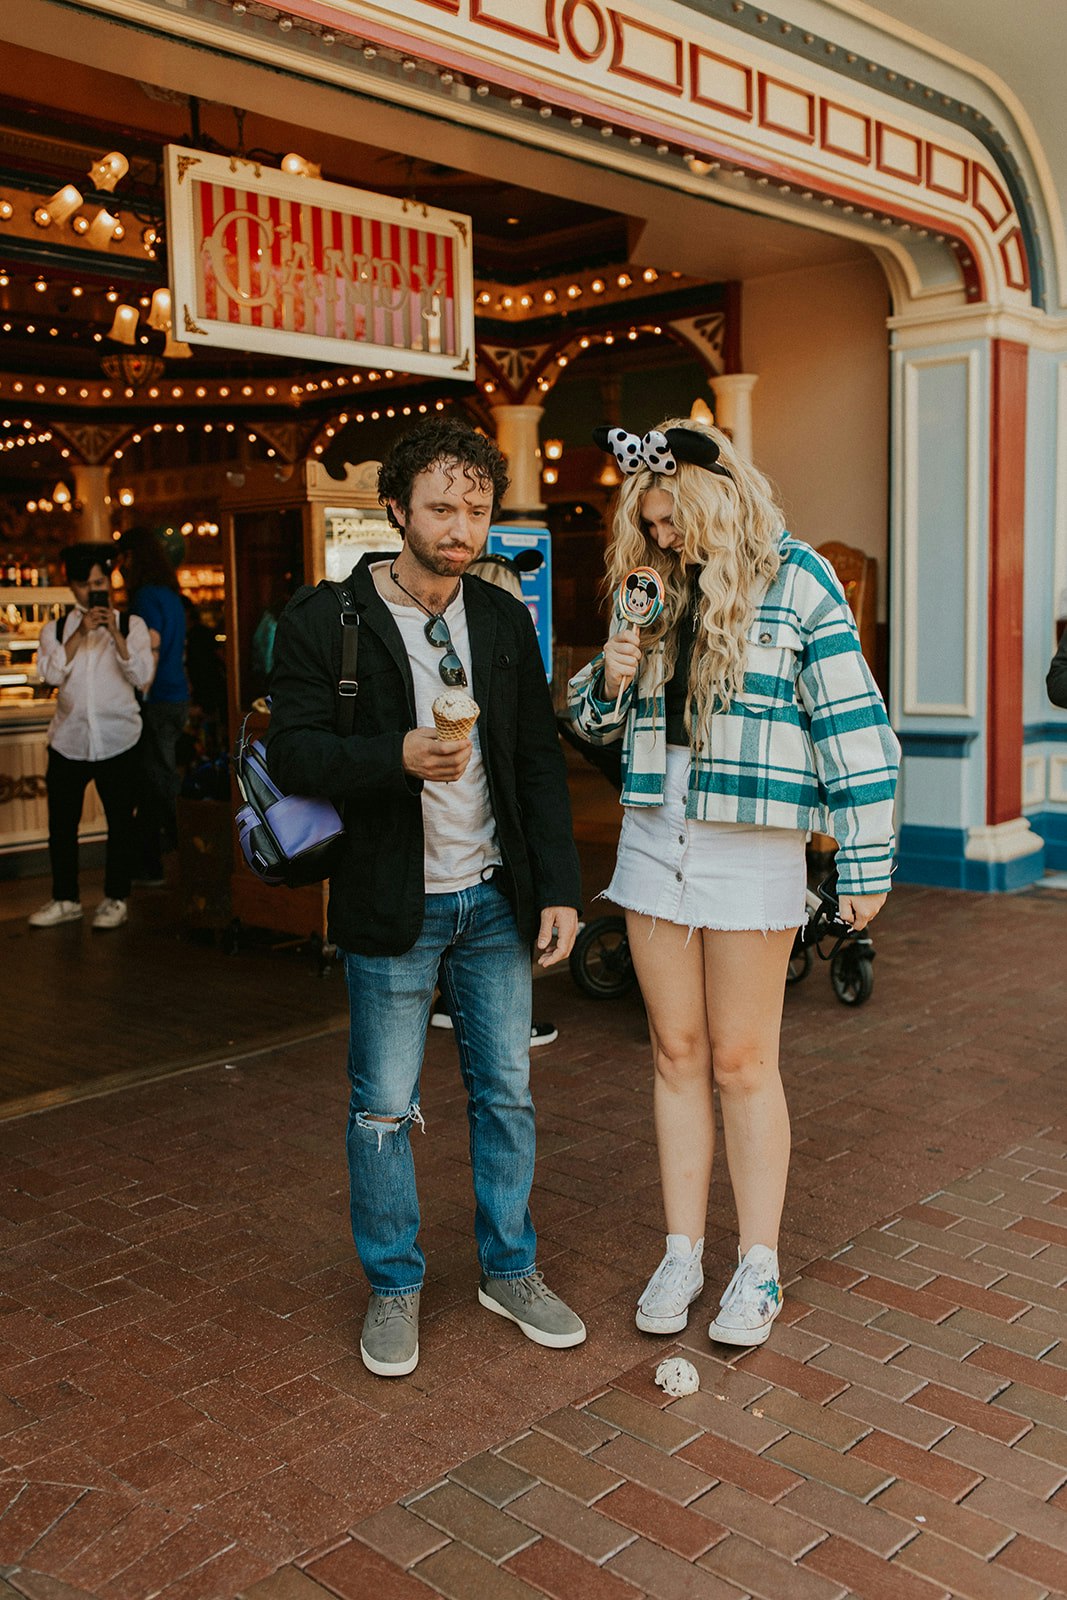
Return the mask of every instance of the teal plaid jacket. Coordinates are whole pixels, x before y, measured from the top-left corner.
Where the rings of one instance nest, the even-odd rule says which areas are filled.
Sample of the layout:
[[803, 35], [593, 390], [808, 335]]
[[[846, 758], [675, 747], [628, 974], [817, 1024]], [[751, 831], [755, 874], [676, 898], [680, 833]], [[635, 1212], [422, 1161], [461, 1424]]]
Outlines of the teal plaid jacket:
[[[894, 853], [893, 805], [900, 751], [878, 689], [863, 658], [854, 619], [833, 568], [808, 545], [784, 535], [780, 571], [758, 604], [747, 637], [744, 688], [727, 710], [712, 715], [709, 742], [694, 754], [687, 809], [691, 819], [748, 823], [829, 833], [837, 840], [838, 891], [857, 895], [889, 890]], [[568, 706], [580, 732], [593, 744], [622, 740], [622, 805], [642, 808], [662, 803], [666, 764], [663, 641], [646, 652], [637, 680], [625, 689], [619, 709], [603, 698], [602, 653], [570, 681]], [[612, 633], [626, 625], [616, 615]]]

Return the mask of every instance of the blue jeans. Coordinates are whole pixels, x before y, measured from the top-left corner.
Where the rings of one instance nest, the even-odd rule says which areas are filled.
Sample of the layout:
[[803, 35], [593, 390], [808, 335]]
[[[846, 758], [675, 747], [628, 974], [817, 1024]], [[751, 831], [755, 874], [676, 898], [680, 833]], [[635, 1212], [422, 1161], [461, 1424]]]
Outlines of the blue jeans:
[[351, 1019], [348, 1067], [351, 1090], [346, 1142], [350, 1180], [352, 1230], [356, 1249], [373, 1291], [392, 1295], [421, 1288], [426, 1260], [417, 1242], [420, 1217], [410, 1136], [413, 1124], [422, 1127], [419, 1085], [428, 1022], [439, 971], [454, 1026], [467, 1102], [478, 1255], [483, 1272], [492, 1277], [519, 1278], [534, 1270], [536, 1238], [528, 1206], [535, 1161], [534, 1109], [529, 1087], [531, 1007], [530, 953], [504, 894], [487, 882], [457, 892], [426, 896], [424, 925], [415, 947], [401, 956], [344, 955]]

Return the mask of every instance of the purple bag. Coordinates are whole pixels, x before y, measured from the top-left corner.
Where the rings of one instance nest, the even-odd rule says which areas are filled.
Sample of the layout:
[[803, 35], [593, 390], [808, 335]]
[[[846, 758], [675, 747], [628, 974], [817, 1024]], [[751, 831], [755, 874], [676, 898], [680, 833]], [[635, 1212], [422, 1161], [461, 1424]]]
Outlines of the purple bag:
[[[325, 880], [332, 871], [335, 848], [343, 835], [344, 825], [336, 807], [326, 798], [283, 794], [271, 778], [262, 741], [247, 738], [247, 716], [239, 734], [234, 757], [235, 777], [243, 802], [235, 817], [240, 847], [247, 866], [267, 885], [298, 887]], [[352, 730], [358, 684], [356, 673], [359, 619], [346, 587], [331, 583], [341, 605], [342, 644], [342, 672], [337, 688], [339, 706], [337, 731], [346, 737]]]
[[282, 794], [270, 777], [261, 740], [247, 741], [243, 729], [235, 759], [237, 784], [245, 802], [235, 815], [239, 842], [246, 863], [267, 885], [296, 887], [324, 880], [330, 874], [332, 848], [345, 831], [340, 815], [332, 803], [324, 798]]

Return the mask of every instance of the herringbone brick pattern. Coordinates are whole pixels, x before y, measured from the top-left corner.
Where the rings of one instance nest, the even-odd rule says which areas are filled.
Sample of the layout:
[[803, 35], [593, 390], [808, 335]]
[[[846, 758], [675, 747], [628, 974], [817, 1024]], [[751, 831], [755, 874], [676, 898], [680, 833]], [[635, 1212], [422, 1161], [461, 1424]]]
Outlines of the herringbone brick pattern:
[[686, 1342], [703, 1375], [700, 1395], [668, 1405], [649, 1377], [661, 1349], [632, 1327], [633, 1298], [662, 1248], [644, 1020], [637, 1001], [597, 1008], [558, 977], [537, 985], [538, 1009], [560, 1023], [560, 1042], [534, 1056], [541, 1143], [535, 1211], [548, 1278], [587, 1317], [590, 1341], [576, 1352], [542, 1352], [476, 1306], [466, 1128], [450, 1039], [432, 1034], [422, 1088], [429, 1133], [416, 1141], [429, 1267], [420, 1367], [408, 1382], [375, 1381], [360, 1366], [356, 1340], [364, 1298], [346, 1230], [340, 1037], [54, 1110], [0, 1127], [0, 1587], [39, 1600], [233, 1599], [298, 1600], [335, 1596], [692, 1596], [1039, 1597], [1062, 1588], [1067, 1555], [1067, 1347], [1061, 1341], [1067, 1280], [1067, 1131], [1062, 1126], [1062, 902], [1055, 896], [990, 899], [903, 889], [879, 926], [876, 997], [860, 1011], [837, 1005], [821, 970], [788, 997], [783, 1056], [797, 1141], [782, 1262], [797, 1278], [768, 1348], [722, 1364], [703, 1335], [716, 1287], [727, 1278], [735, 1239], [726, 1188], [717, 1179], [709, 1228], [708, 1286]]
[[[607, 1597], [828, 1600], [855, 1593], [867, 1600], [1042, 1600], [1067, 1583], [1067, 1347], [1061, 1341], [1067, 1292], [1067, 1145], [1055, 1137], [1038, 1137], [812, 1266], [790, 1285], [783, 1319], [769, 1347], [722, 1361], [695, 1327], [669, 1349], [692, 1360], [702, 1380], [698, 1394], [670, 1402], [652, 1382], [660, 1350], [601, 1390], [538, 1421], [513, 1441], [461, 1464], [440, 1482], [357, 1524], [351, 1536], [326, 1554], [251, 1587], [247, 1600], [330, 1595], [359, 1600], [383, 1572], [397, 1583], [396, 1595]], [[938, 1235], [943, 1259], [930, 1265], [925, 1237]]]

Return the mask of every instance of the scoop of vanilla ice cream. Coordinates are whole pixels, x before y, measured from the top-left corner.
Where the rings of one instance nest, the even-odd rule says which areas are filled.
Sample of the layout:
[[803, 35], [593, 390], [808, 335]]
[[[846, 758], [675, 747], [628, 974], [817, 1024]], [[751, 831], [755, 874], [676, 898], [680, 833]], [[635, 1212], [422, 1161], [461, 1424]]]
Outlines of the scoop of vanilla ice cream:
[[471, 696], [462, 690], [450, 689], [439, 695], [433, 702], [432, 709], [435, 718], [439, 717], [451, 721], [462, 721], [469, 718], [476, 719], [480, 708]]

